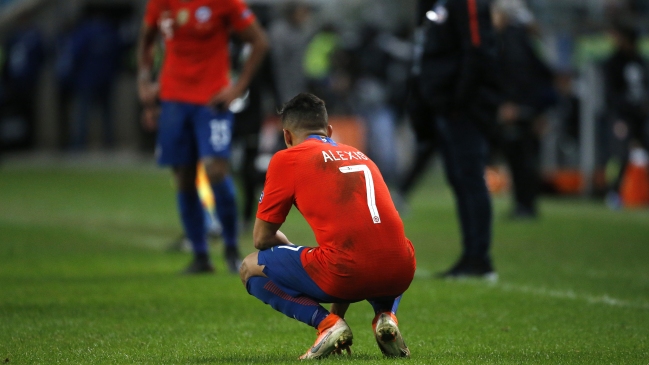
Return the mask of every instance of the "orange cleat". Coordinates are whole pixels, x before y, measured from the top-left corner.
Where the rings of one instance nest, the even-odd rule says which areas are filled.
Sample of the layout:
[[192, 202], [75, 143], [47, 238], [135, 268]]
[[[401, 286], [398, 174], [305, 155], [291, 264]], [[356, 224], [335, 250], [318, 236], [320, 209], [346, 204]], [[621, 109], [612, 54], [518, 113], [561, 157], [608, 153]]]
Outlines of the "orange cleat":
[[372, 322], [373, 332], [374, 332], [376, 341], [382, 353], [387, 357], [410, 357], [410, 351], [404, 341], [398, 328], [398, 321], [395, 315], [390, 312], [383, 312], [378, 314], [377, 314]]
[[314, 344], [306, 353], [299, 357], [300, 360], [311, 359], [317, 359], [326, 357], [334, 352], [340, 354], [344, 350], [351, 354], [350, 347], [352, 343], [353, 336], [350, 328], [347, 324], [344, 319], [334, 314], [330, 314], [319, 324], [317, 338]]

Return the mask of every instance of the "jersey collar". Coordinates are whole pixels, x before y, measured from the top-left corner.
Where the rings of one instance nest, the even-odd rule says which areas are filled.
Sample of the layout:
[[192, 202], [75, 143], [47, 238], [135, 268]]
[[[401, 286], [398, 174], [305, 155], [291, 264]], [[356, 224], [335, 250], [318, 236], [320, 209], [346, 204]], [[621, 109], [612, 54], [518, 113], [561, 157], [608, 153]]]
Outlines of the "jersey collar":
[[332, 139], [330, 137], [318, 135], [310, 135], [306, 138], [307, 140], [311, 139], [318, 140], [322, 142], [323, 143], [328, 143], [334, 146], [337, 146], [337, 143]]

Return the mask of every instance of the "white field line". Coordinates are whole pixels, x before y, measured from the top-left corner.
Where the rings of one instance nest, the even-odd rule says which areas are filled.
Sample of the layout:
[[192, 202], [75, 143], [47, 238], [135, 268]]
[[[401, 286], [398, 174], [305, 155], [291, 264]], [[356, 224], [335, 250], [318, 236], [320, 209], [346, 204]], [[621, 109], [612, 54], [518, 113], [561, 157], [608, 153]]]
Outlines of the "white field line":
[[[600, 296], [587, 294], [581, 294], [571, 290], [555, 290], [542, 287], [537, 287], [497, 282], [493, 283], [475, 279], [459, 279], [458, 282], [477, 285], [482, 285], [507, 292], [514, 292], [546, 297], [561, 299], [580, 301], [590, 304], [603, 305], [613, 307], [649, 310], [649, 302], [641, 301], [631, 301], [612, 297], [606, 294]], [[414, 277], [427, 279], [432, 277], [432, 273], [425, 269], [417, 269]]]
[[508, 284], [495, 284], [494, 287], [506, 291], [516, 292], [548, 297], [562, 299], [582, 301], [592, 304], [601, 304], [614, 307], [631, 308], [649, 310], [649, 303], [641, 301], [630, 301], [612, 297], [606, 294], [599, 296], [577, 293], [571, 290], [554, 290], [541, 287], [534, 287]]

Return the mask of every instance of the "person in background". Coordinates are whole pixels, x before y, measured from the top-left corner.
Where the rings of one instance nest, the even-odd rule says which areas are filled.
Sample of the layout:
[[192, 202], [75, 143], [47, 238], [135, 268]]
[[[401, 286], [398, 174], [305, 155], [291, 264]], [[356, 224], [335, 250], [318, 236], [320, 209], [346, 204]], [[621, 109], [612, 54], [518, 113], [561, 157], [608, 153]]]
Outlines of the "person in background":
[[486, 135], [495, 126], [496, 110], [500, 99], [497, 72], [497, 48], [496, 36], [492, 26], [489, 0], [419, 0], [417, 22], [419, 27], [415, 39], [415, 53], [409, 103], [409, 111], [419, 146], [433, 146], [441, 151], [447, 178], [455, 195], [462, 234], [463, 252], [456, 264], [438, 275], [443, 278], [455, 278], [468, 276], [489, 279], [497, 278], [490, 256], [492, 217], [491, 201], [484, 177], [489, 148]]
[[[499, 131], [498, 144], [504, 155], [512, 175], [514, 206], [510, 217], [516, 219], [534, 219], [537, 215], [537, 199], [540, 189], [540, 165], [539, 158], [542, 115], [556, 100], [556, 94], [553, 87], [553, 73], [537, 54], [533, 46], [530, 31], [533, 19], [522, 3], [509, 0], [498, 0], [494, 5], [494, 26], [498, 34], [501, 45], [499, 60], [501, 82], [503, 89], [503, 101], [498, 110]], [[524, 18], [519, 15], [528, 14]]]
[[[204, 214], [196, 187], [197, 165], [199, 161], [204, 165], [216, 202], [217, 217], [222, 224], [226, 263], [230, 272], [237, 273], [240, 262], [237, 228], [238, 223], [234, 184], [229, 165], [233, 117], [230, 107], [232, 102], [244, 94], [269, 47], [266, 36], [250, 9], [240, 0], [227, 0], [216, 2], [208, 0], [181, 1], [167, 0], [149, 0], [147, 6], [137, 48], [138, 62], [138, 94], [145, 109], [157, 109], [157, 99], [161, 100], [156, 152], [158, 163], [163, 166], [170, 166], [174, 177], [179, 211], [186, 237], [191, 241], [194, 257], [184, 272], [190, 274], [214, 272], [214, 267], [209, 257]], [[236, 81], [230, 82], [230, 61], [228, 43], [231, 32], [250, 45], [250, 53]], [[165, 38], [165, 60], [160, 75], [160, 85], [152, 80], [153, 50], [156, 38], [160, 34]]]
[[117, 26], [101, 7], [88, 5], [85, 10], [85, 17], [72, 32], [69, 46], [62, 50], [70, 53], [69, 57], [72, 85], [75, 112], [72, 145], [72, 150], [83, 150], [87, 148], [88, 129], [90, 113], [93, 108], [99, 109], [101, 116], [104, 148], [111, 149], [115, 147], [115, 135], [112, 111], [112, 106], [114, 87], [121, 60], [123, 45]]
[[33, 146], [35, 142], [36, 113], [38, 109], [36, 104], [37, 90], [44, 62], [45, 52], [42, 31], [33, 23], [33, 13], [23, 13], [17, 20], [16, 26], [9, 34], [3, 47], [4, 57], [0, 93], [1, 116], [0, 123], [4, 124], [1, 130], [5, 133], [0, 134], [0, 152], [4, 149], [29, 148]]
[[612, 122], [612, 136], [619, 146], [619, 173], [609, 189], [606, 199], [608, 206], [617, 210], [621, 205], [619, 193], [622, 178], [629, 158], [630, 144], [636, 144], [649, 151], [649, 140], [647, 125], [649, 117], [649, 69], [646, 61], [639, 52], [638, 40], [639, 34], [637, 29], [633, 26], [620, 21], [613, 25], [612, 34], [615, 46], [615, 51], [605, 62], [603, 66], [605, 85], [605, 98], [609, 118]]
[[307, 46], [314, 32], [310, 27], [311, 11], [310, 6], [302, 2], [294, 1], [284, 5], [284, 16], [271, 24], [269, 30], [269, 39], [273, 46], [270, 52], [272, 59], [272, 66], [274, 71], [281, 104], [287, 101], [295, 95], [307, 90], [307, 80], [304, 69], [305, 53]]
[[581, 114], [580, 116], [581, 101], [577, 95], [573, 87], [574, 71], [568, 70], [560, 70], [555, 78], [555, 83], [558, 97], [555, 112], [556, 117], [559, 123], [558, 164], [564, 168], [578, 168], [579, 164], [580, 122]]
[[[240, 172], [243, 202], [242, 207], [242, 229], [251, 230], [254, 223], [254, 216], [258, 195], [258, 189], [263, 183], [265, 176], [265, 171], [260, 170], [257, 159], [259, 154], [260, 136], [262, 126], [266, 113], [263, 102], [265, 97], [269, 97], [273, 101], [273, 105], [278, 107], [282, 105], [279, 94], [272, 58], [269, 53], [264, 59], [250, 84], [245, 98], [241, 99], [241, 108], [236, 110], [234, 115], [235, 121], [233, 133], [234, 144], [239, 143], [243, 150]], [[249, 48], [244, 44], [238, 41], [233, 41], [231, 47], [233, 62], [232, 62], [235, 74], [239, 72], [249, 56]], [[266, 27], [268, 16], [268, 6], [257, 5], [251, 7], [261, 25]], [[277, 43], [272, 43], [274, 48]]]
[[354, 102], [356, 112], [363, 118], [366, 127], [368, 155], [378, 166], [388, 186], [393, 187], [397, 179], [397, 149], [396, 132], [398, 117], [398, 110], [393, 101], [402, 97], [397, 92], [402, 91], [407, 83], [407, 67], [401, 75], [403, 79], [399, 80], [399, 67], [410, 62], [411, 50], [410, 44], [400, 39], [388, 31], [381, 30], [378, 26], [367, 24], [361, 30], [360, 43], [351, 49]]
[[71, 144], [70, 135], [70, 121], [72, 113], [74, 97], [73, 88], [74, 65], [73, 54], [73, 32], [76, 25], [74, 21], [70, 20], [63, 25], [63, 26], [56, 39], [55, 48], [54, 72], [55, 76], [56, 94], [58, 109], [57, 117], [58, 137], [58, 146], [60, 150], [64, 151], [69, 148]]

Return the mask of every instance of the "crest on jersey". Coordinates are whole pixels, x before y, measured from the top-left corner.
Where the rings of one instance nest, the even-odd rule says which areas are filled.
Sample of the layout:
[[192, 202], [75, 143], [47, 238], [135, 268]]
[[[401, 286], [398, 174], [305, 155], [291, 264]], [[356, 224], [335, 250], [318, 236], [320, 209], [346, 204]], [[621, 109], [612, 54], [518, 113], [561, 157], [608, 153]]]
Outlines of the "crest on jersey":
[[198, 22], [201, 23], [207, 22], [211, 17], [212, 16], [212, 12], [210, 8], [206, 6], [200, 6], [195, 12], [195, 16]]
[[262, 201], [264, 197], [264, 192], [262, 191], [259, 199], [259, 203], [262, 203]]
[[189, 10], [185, 8], [179, 10], [176, 16], [176, 21], [179, 26], [181, 26], [187, 23], [189, 19], [190, 15]]

